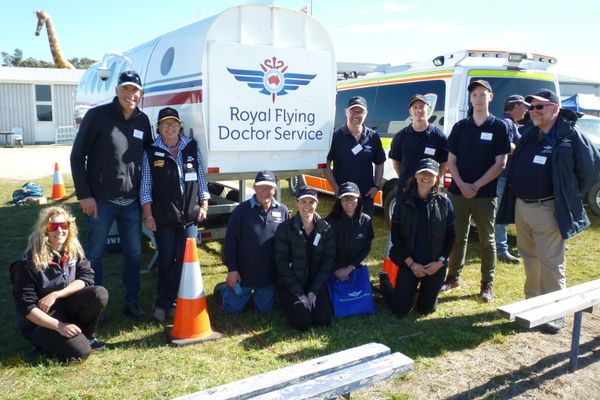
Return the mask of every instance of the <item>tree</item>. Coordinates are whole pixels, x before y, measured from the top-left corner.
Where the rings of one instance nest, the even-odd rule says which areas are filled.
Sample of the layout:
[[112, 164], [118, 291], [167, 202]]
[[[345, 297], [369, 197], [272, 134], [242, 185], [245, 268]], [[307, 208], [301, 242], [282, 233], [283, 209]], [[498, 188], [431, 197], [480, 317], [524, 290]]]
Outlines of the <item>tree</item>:
[[[11, 55], [5, 52], [1, 52], [2, 60], [2, 66], [25, 67], [48, 68], [54, 68], [55, 66], [53, 62], [49, 62], [32, 58], [23, 59], [23, 53], [21, 49], [15, 49]], [[76, 57], [68, 60], [78, 69], [86, 69], [97, 61], [86, 57], [78, 58]]]

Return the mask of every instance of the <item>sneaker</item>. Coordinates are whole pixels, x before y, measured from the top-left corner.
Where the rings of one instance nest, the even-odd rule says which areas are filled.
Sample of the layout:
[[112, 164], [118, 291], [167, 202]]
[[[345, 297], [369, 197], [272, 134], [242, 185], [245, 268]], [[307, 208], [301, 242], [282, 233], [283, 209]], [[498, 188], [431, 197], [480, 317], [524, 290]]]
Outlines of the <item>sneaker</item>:
[[499, 254], [497, 257], [498, 261], [510, 264], [519, 264], [520, 260], [519, 258], [515, 256], [508, 252], [502, 254]]
[[124, 309], [124, 314], [129, 317], [134, 319], [139, 320], [145, 317], [146, 313], [142, 310], [137, 302], [132, 302], [134, 303], [129, 303], [125, 304]]
[[158, 307], [154, 307], [154, 309], [152, 315], [154, 318], [160, 322], [164, 322], [166, 318], [166, 313], [164, 309]]
[[490, 282], [482, 282], [481, 287], [480, 295], [480, 299], [484, 302], [492, 302], [494, 298], [493, 289], [493, 284]]
[[220, 282], [214, 287], [213, 294], [214, 298], [218, 301], [221, 301], [222, 295], [222, 289], [226, 284], [226, 282]]
[[540, 328], [543, 333], [552, 334], [558, 334], [566, 325], [566, 318], [562, 317], [542, 325]]
[[106, 348], [106, 346], [105, 342], [101, 341], [95, 337], [92, 337], [89, 341], [90, 346], [93, 351], [104, 351]]
[[441, 293], [447, 293], [454, 289], [459, 289], [460, 285], [458, 279], [455, 278], [451, 276], [448, 276], [445, 281], [440, 290]]

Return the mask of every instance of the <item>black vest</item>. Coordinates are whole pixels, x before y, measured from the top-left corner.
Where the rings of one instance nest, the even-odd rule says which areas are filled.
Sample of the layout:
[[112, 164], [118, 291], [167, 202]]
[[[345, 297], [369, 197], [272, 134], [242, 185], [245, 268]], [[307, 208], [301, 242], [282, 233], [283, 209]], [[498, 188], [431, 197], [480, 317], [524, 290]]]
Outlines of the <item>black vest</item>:
[[198, 169], [199, 163], [197, 159], [197, 143], [193, 139], [181, 150], [183, 163], [184, 191], [182, 195], [179, 183], [180, 177], [176, 160], [168, 151], [156, 146], [148, 146], [146, 150], [152, 177], [152, 212], [158, 226], [186, 226], [196, 222], [200, 208], [198, 202], [198, 173], [202, 173]]

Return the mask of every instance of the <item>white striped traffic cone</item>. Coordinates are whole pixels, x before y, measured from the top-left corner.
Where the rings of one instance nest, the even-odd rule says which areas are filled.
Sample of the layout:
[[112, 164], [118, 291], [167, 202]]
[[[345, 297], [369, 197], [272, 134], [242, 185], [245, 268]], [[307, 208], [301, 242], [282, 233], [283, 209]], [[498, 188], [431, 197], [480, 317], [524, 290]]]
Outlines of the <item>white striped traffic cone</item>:
[[53, 182], [51, 198], [53, 200], [60, 200], [66, 198], [66, 192], [62, 176], [60, 173], [59, 166], [58, 162], [56, 162], [54, 168]]

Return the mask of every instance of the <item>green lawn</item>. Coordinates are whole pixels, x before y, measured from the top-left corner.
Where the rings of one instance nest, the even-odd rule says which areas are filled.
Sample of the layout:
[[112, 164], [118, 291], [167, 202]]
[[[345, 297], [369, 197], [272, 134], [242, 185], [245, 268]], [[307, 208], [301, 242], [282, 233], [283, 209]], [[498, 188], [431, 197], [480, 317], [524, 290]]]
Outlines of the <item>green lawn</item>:
[[[492, 305], [477, 302], [479, 287], [479, 262], [476, 238], [472, 235], [462, 282], [463, 288], [442, 297], [437, 313], [424, 318], [409, 317], [400, 320], [388, 312], [381, 299], [377, 298], [378, 314], [335, 321], [331, 327], [299, 333], [289, 328], [279, 311], [267, 317], [252, 310], [236, 317], [225, 315], [213, 300], [212, 291], [215, 284], [224, 279], [226, 269], [221, 262], [221, 244], [217, 242], [205, 243], [198, 249], [213, 329], [224, 334], [221, 340], [185, 347], [166, 346], [162, 325], [151, 321], [136, 324], [122, 316], [123, 294], [120, 283], [120, 254], [109, 254], [105, 262], [106, 278], [111, 297], [108, 308], [108, 322], [99, 328], [98, 336], [110, 343], [107, 351], [95, 354], [83, 363], [63, 364], [33, 355], [31, 347], [15, 330], [13, 305], [7, 268], [2, 268], [0, 274], [0, 322], [5, 327], [0, 334], [0, 381], [1, 397], [14, 399], [101, 398], [113, 399], [132, 398], [170, 398], [264, 372], [368, 342], [379, 342], [416, 360], [415, 368], [422, 371], [432, 367], [438, 355], [476, 347], [483, 342], [502, 343], [505, 337], [519, 331], [517, 325], [496, 317], [496, 306], [522, 299], [523, 275], [521, 266], [498, 264], [495, 284], [496, 300]], [[11, 198], [11, 192], [26, 182], [0, 180], [0, 219], [2, 223], [0, 246], [0, 262], [5, 266], [22, 253], [39, 206], [15, 207], [7, 203]], [[597, 262], [600, 219], [593, 217], [593, 227], [569, 241], [568, 260], [568, 280], [571, 285], [600, 277]], [[381, 266], [387, 234], [383, 221], [383, 213], [378, 209], [375, 220], [376, 237], [368, 264], [374, 281]], [[142, 306], [149, 312], [154, 298], [156, 279], [155, 273], [144, 273], [142, 277]], [[413, 394], [403, 391], [402, 381], [413, 379], [411, 374], [393, 380], [393, 392], [378, 392], [379, 398], [411, 398]], [[77, 203], [72, 198], [69, 202], [77, 215], [82, 237], [85, 237], [85, 224]], [[323, 196], [319, 208], [321, 215], [326, 216], [332, 204], [331, 198]], [[283, 187], [283, 200], [292, 210], [295, 202]], [[152, 250], [144, 245], [143, 268], [151, 258]], [[48, 179], [38, 181], [50, 194], [52, 181]], [[68, 194], [74, 190], [70, 176], [64, 176]], [[366, 398], [359, 393], [352, 398]]]

